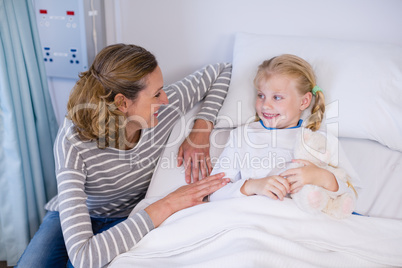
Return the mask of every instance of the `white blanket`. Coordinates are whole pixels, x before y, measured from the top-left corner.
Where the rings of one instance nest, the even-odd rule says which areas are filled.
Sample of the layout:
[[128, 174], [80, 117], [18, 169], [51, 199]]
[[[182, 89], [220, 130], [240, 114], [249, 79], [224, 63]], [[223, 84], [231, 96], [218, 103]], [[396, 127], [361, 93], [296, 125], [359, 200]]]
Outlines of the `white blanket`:
[[[397, 220], [353, 215], [346, 220], [334, 220], [323, 214], [317, 215], [308, 214], [298, 209], [290, 198], [282, 202], [259, 196], [254, 196], [207, 203], [183, 210], [171, 216], [159, 227], [149, 233], [135, 246], [128, 252], [117, 257], [109, 266], [118, 268], [131, 267], [379, 267], [402, 266], [402, 221]], [[150, 202], [156, 200], [144, 200]]]

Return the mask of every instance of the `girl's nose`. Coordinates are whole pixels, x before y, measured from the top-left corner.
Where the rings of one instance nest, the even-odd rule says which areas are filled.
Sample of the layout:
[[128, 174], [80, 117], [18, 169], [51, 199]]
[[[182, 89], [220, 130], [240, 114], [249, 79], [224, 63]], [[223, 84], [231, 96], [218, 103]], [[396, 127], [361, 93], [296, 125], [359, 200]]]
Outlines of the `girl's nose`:
[[271, 109], [272, 107], [271, 102], [268, 100], [266, 100], [263, 105], [263, 108], [266, 109]]

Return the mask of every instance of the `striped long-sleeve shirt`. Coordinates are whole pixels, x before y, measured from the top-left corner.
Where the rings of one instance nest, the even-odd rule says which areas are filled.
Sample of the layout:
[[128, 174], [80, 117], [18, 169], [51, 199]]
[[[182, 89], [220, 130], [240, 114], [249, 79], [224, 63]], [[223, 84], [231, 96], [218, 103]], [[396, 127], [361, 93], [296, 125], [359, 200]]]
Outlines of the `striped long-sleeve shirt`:
[[202, 118], [214, 122], [226, 96], [230, 82], [231, 70], [231, 64], [221, 63], [205, 67], [182, 80], [164, 88], [169, 100], [169, 104], [160, 108], [158, 116], [159, 123], [155, 127], [142, 130], [140, 139], [134, 148], [127, 150], [119, 150], [114, 148], [98, 149], [96, 141], [82, 141], [74, 130], [73, 123], [66, 119], [59, 131], [54, 148], [58, 189], [58, 195], [45, 206], [47, 210], [59, 211], [64, 238], [69, 257], [74, 267], [103, 267], [119, 254], [127, 251], [154, 227], [149, 215], [143, 210], [129, 217], [122, 222], [104, 232], [94, 235], [92, 229], [90, 217], [107, 218], [127, 217], [135, 206], [145, 195], [155, 168], [175, 121], [198, 102], [205, 99], [197, 118]]

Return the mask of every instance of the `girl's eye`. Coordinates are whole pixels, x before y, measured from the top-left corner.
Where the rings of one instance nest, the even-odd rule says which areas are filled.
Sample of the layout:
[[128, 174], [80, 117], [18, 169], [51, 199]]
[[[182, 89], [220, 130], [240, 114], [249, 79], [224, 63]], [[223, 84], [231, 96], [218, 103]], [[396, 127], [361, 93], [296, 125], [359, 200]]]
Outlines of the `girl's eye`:
[[259, 99], [263, 99], [265, 96], [263, 94], [259, 93], [258, 92], [257, 96]]
[[154, 96], [157, 98], [159, 98], [161, 94], [161, 92], [159, 92]]
[[283, 98], [280, 96], [276, 95], [272, 98], [274, 98], [274, 100], [280, 100]]

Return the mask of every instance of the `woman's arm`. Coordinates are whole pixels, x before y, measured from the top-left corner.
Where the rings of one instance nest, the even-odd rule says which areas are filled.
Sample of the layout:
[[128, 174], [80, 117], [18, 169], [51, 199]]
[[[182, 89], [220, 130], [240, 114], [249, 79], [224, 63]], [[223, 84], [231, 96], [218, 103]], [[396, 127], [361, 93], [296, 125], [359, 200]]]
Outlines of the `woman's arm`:
[[[172, 214], [177, 211], [200, 203], [204, 197], [228, 183], [221, 174], [211, 177], [196, 184], [187, 185], [172, 193], [163, 199], [130, 216], [125, 220], [107, 230], [95, 235], [92, 229], [90, 211], [102, 210], [102, 204], [108, 203], [107, 199], [114, 200], [112, 195], [108, 198], [108, 194], [90, 198], [87, 194], [85, 186], [88, 182], [86, 165], [81, 156], [87, 150], [87, 146], [82, 143], [73, 144], [63, 137], [65, 133], [61, 133], [56, 141], [55, 155], [58, 186], [58, 207], [64, 239], [69, 257], [74, 267], [103, 267], [118, 255], [127, 251], [142, 239], [146, 234]], [[113, 189], [113, 184], [111, 180], [110, 189], [103, 189], [106, 193]]]
[[[139, 241], [145, 235], [154, 228], [152, 221], [148, 214], [143, 210], [133, 215], [126, 220], [101, 233], [94, 235], [88, 205], [95, 209], [98, 205], [87, 203], [88, 197], [85, 191], [85, 185], [87, 182], [87, 174], [85, 164], [80, 154], [86, 149], [81, 142], [82, 150], [79, 145], [72, 144], [65, 136], [67, 134], [62, 131], [57, 137], [55, 145], [55, 156], [58, 190], [58, 208], [64, 239], [69, 257], [74, 267], [102, 267], [109, 263], [117, 255], [127, 251]], [[101, 198], [98, 202], [105, 202]]]
[[192, 172], [194, 181], [198, 181], [200, 169], [204, 178], [212, 169], [209, 153], [209, 136], [212, 130], [220, 109], [226, 96], [229, 86], [232, 68], [231, 64], [221, 63], [219, 64], [209, 65], [202, 69], [188, 76], [184, 79], [170, 86], [166, 90], [170, 103], [174, 103], [184, 113], [191, 109], [195, 104], [204, 99], [201, 109], [194, 119], [195, 123], [192, 131], [180, 147], [178, 155], [178, 167], [185, 163], [186, 175], [186, 181], [190, 183]]
[[219, 111], [224, 101], [228, 91], [231, 76], [232, 66], [230, 63], [219, 63], [217, 64], [209, 65], [199, 70], [179, 81], [164, 88], [169, 100], [169, 106], [175, 106], [183, 115], [192, 108], [200, 101], [204, 99], [201, 109], [194, 119], [194, 120], [201, 119], [215, 123]]
[[181, 187], [175, 191], [171, 193], [164, 198], [148, 206], [145, 210], [148, 214], [152, 220], [155, 227], [157, 227], [167, 218], [171, 215], [180, 210], [203, 203], [204, 196], [207, 196], [225, 186], [230, 180], [228, 179], [223, 179], [224, 173], [218, 173], [203, 180], [187, 185]]
[[177, 166], [181, 166], [184, 162], [185, 170], [185, 178], [187, 183], [191, 183], [191, 174], [193, 174], [193, 181], [199, 181], [199, 170], [203, 179], [212, 172], [212, 165], [209, 152], [210, 148], [210, 135], [213, 129], [213, 123], [202, 119], [197, 119], [195, 122], [191, 132], [190, 133], [179, 148], [178, 155], [178, 161]]

